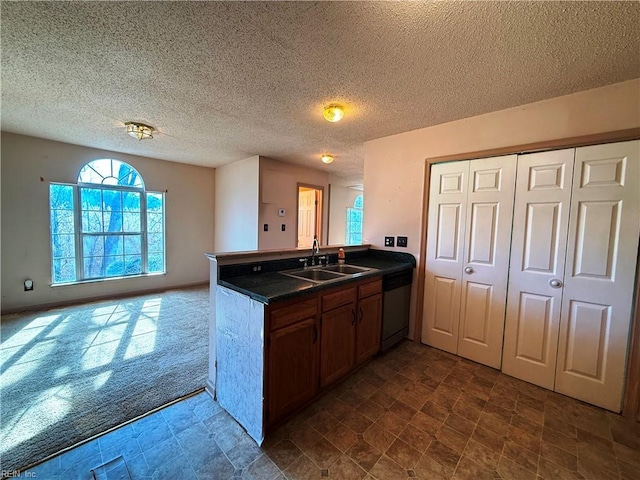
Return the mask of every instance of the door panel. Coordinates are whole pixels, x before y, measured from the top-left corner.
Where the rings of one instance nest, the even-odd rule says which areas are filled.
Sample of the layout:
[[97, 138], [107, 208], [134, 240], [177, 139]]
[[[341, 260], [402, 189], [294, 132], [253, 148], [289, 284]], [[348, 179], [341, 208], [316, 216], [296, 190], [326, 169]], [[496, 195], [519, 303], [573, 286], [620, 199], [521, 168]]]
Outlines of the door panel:
[[574, 188], [569, 225], [567, 255], [567, 273], [565, 277], [556, 372], [556, 391], [614, 411], [620, 411], [626, 359], [640, 227], [640, 190], [639, 186], [640, 141], [576, 148], [576, 163], [574, 173]]
[[518, 159], [514, 214], [502, 367], [503, 372], [549, 389], [554, 389], [554, 381], [562, 296], [562, 288], [554, 288], [549, 282], [554, 279], [562, 280], [564, 276], [568, 225], [575, 149], [542, 153], [521, 155]]
[[469, 175], [472, 180], [472, 189], [468, 192], [464, 250], [462, 270], [462, 297], [460, 303], [462, 332], [458, 339], [458, 355], [499, 369], [501, 363], [510, 239], [512, 222], [517, 155], [500, 157], [483, 159], [469, 162]]
[[466, 199], [469, 169], [469, 161], [435, 164], [431, 168], [426, 261], [425, 302], [422, 342], [452, 353], [457, 353], [457, 344], [460, 303], [460, 288], [462, 269], [462, 254], [461, 243], [463, 239], [466, 220]]

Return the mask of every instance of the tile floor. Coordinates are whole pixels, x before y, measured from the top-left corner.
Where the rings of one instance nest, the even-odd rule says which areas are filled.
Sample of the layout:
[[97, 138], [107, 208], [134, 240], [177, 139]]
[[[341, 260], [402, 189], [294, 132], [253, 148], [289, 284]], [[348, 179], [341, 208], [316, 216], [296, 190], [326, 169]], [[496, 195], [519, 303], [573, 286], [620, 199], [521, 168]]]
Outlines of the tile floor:
[[31, 469], [38, 479], [92, 479], [90, 469], [123, 455], [133, 479], [233, 479], [280, 480], [315, 479], [486, 479], [549, 480], [580, 479], [600, 480], [640, 478], [640, 424], [628, 422], [621, 417], [518, 380], [497, 371], [431, 348], [407, 341], [368, 364], [270, 435], [261, 448], [204, 392], [126, 426]]

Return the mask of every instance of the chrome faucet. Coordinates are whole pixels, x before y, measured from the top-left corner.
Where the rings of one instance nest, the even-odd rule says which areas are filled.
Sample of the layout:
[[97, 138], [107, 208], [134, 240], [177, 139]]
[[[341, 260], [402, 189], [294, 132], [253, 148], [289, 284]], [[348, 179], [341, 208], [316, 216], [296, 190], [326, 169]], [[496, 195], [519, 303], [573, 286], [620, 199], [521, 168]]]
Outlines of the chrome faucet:
[[315, 260], [315, 256], [320, 253], [319, 243], [317, 238], [318, 237], [314, 235], [313, 241], [312, 244], [312, 254], [311, 265], [315, 266], [316, 264]]

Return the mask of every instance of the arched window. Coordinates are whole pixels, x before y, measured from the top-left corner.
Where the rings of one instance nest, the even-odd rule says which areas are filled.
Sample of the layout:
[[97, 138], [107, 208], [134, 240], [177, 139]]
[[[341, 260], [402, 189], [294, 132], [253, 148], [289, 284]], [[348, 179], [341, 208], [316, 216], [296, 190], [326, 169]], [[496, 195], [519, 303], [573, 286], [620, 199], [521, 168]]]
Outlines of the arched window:
[[115, 159], [98, 159], [85, 164], [78, 174], [78, 183], [74, 185], [51, 183], [50, 188], [50, 215], [52, 262], [52, 284], [58, 284], [165, 272], [164, 193], [145, 192], [143, 178], [131, 165]]
[[362, 244], [363, 208], [363, 195], [361, 194], [354, 199], [354, 203], [352, 208], [347, 208], [346, 239], [345, 245], [358, 245]]

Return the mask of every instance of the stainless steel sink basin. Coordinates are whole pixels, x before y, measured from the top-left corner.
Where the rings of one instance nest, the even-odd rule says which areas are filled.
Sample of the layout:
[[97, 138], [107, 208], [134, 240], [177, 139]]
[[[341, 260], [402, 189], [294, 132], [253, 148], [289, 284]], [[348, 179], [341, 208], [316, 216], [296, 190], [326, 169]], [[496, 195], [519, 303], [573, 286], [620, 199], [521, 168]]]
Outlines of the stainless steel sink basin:
[[365, 272], [371, 269], [364, 267], [359, 267], [351, 265], [347, 265], [341, 264], [343, 265], [333, 265], [325, 267], [322, 267], [322, 270], [341, 273], [346, 274], [355, 274]]
[[319, 269], [310, 269], [306, 270], [300, 270], [289, 272], [280, 272], [289, 276], [316, 282], [324, 282], [337, 279], [344, 278], [344, 275], [337, 273], [332, 272]]
[[301, 269], [290, 271], [284, 271], [279, 273], [295, 278], [305, 280], [316, 283], [322, 283], [351, 277], [351, 276], [372, 270], [371, 268], [363, 267], [359, 267], [351, 265], [330, 265], [332, 266], [320, 267], [312, 267], [308, 269]]

